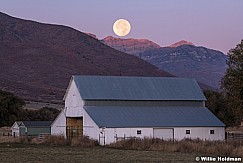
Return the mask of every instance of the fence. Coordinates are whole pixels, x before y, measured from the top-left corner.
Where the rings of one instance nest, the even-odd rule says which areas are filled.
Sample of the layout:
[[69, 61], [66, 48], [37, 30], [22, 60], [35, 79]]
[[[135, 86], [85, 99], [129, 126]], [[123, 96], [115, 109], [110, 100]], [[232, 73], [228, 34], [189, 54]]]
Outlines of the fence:
[[48, 136], [52, 134], [48, 133], [41, 133], [38, 135], [38, 139], [41, 140], [42, 140]]
[[[225, 135], [225, 139], [228, 140], [239, 141], [243, 141], [243, 132], [226, 132]], [[119, 137], [118, 138], [117, 133], [114, 137], [116, 141], [122, 140], [135, 139], [142, 139], [139, 137], [127, 137], [125, 134], [123, 137]]]
[[226, 140], [230, 140], [243, 141], [243, 133], [233, 132], [226, 132]]
[[[114, 136], [115, 142], [122, 140], [135, 139], [142, 139], [139, 137], [134, 137], [136, 136], [133, 137], [129, 136], [131, 137], [127, 137], [124, 133], [124, 136], [120, 137], [117, 136], [117, 134]], [[105, 135], [101, 134], [99, 134], [99, 138], [98, 141], [100, 145], [106, 145], [106, 140], [105, 142], [106, 138]]]
[[126, 137], [125, 133], [123, 137], [119, 137], [118, 138], [117, 133], [114, 137], [116, 141], [122, 140], [133, 139], [142, 139], [139, 137], [134, 137], [136, 136], [132, 137]]

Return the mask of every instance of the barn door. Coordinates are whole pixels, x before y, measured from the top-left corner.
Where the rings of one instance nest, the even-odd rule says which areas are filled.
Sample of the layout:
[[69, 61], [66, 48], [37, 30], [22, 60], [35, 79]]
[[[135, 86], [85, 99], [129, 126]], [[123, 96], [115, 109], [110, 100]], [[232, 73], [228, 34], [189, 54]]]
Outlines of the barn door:
[[169, 139], [173, 140], [174, 138], [173, 129], [169, 128], [154, 128], [153, 131], [153, 137], [155, 138], [159, 138], [165, 140], [169, 140]]
[[99, 136], [99, 144], [102, 145], [106, 145], [105, 142], [105, 137], [104, 133], [100, 133]]
[[74, 138], [79, 138], [83, 136], [83, 117], [67, 117], [66, 121], [67, 125], [66, 123], [67, 129], [66, 127], [67, 138], [68, 140], [72, 140]]

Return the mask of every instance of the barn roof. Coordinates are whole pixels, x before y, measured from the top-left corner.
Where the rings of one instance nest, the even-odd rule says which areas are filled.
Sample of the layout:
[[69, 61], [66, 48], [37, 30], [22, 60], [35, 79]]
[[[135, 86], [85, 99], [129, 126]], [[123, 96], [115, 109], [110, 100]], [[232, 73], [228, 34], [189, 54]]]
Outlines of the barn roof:
[[85, 110], [94, 121], [99, 127], [115, 128], [128, 127], [210, 127], [221, 127], [226, 126], [205, 107], [182, 107], [178, 106], [168, 107], [158, 107], [154, 106], [154, 107], [148, 106], [150, 107], [132, 106], [84, 106]]
[[23, 124], [22, 121], [15, 121], [11, 128], [18, 127], [22, 125]]
[[27, 127], [50, 127], [52, 122], [53, 121], [22, 121], [23, 124]]
[[195, 79], [184, 78], [164, 77], [135, 77], [113, 76], [72, 76], [76, 84], [82, 99], [87, 100], [206, 100], [206, 99], [201, 90]]

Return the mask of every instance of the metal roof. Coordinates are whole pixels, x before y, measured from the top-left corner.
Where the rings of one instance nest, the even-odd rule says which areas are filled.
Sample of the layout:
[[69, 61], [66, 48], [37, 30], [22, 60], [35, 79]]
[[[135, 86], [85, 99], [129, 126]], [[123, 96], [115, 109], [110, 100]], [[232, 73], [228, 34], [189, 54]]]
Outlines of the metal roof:
[[85, 100], [206, 100], [206, 99], [195, 79], [184, 78], [164, 77], [136, 77], [114, 76], [72, 76], [79, 90], [81, 97]]
[[22, 121], [22, 123], [23, 123], [25, 127], [50, 127], [52, 122], [53, 121]]
[[173, 107], [155, 107], [121, 106], [84, 106], [85, 110], [94, 121], [99, 127], [115, 128], [130, 127], [201, 127], [207, 127], [212, 126], [217, 127], [221, 127], [226, 126], [205, 107], [179, 107], [181, 106]]

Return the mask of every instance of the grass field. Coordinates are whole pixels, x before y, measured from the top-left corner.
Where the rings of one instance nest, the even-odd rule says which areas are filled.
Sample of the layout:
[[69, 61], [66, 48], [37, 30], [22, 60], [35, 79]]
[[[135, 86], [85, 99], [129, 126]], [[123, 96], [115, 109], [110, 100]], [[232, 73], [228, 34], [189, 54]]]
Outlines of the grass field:
[[136, 163], [145, 162], [158, 162], [195, 162], [195, 158], [200, 156], [227, 157], [243, 157], [243, 149], [242, 142], [238, 141], [210, 141], [194, 140], [170, 141], [165, 141], [158, 139], [131, 139], [124, 141], [119, 141], [106, 147], [98, 146], [96, 141], [84, 137], [70, 141], [68, 141], [62, 136], [48, 136], [42, 140], [35, 138], [19, 137], [14, 138], [10, 136], [0, 136], [0, 162], [55, 162], [70, 162], [92, 163], [101, 162], [105, 163], [114, 162], [114, 163], [121, 162], [138, 162]]
[[138, 163], [142, 162], [146, 163], [153, 162], [195, 162], [195, 157], [198, 155], [194, 154], [180, 153], [176, 152], [170, 153], [158, 151], [148, 151], [128, 150], [114, 149], [110, 148], [96, 147], [85, 148], [81, 147], [61, 146], [50, 146], [27, 144], [21, 144], [11, 143], [13, 144], [5, 143], [0, 143], [0, 162], [36, 162], [34, 163], [41, 162], [75, 162], [88, 163], [105, 162], [103, 163], [109, 162], [113, 163], [122, 162], [128, 163], [132, 162], [136, 162]]

